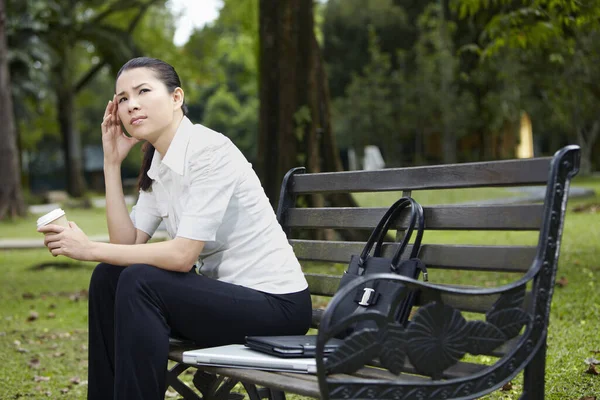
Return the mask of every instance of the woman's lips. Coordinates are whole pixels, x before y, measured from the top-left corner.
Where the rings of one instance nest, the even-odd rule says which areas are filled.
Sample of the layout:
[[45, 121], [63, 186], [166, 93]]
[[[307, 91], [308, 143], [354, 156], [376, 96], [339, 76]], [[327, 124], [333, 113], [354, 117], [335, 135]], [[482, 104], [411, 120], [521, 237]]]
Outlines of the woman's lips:
[[138, 125], [142, 123], [146, 118], [147, 117], [134, 117], [136, 118], [132, 118], [130, 122], [131, 125]]

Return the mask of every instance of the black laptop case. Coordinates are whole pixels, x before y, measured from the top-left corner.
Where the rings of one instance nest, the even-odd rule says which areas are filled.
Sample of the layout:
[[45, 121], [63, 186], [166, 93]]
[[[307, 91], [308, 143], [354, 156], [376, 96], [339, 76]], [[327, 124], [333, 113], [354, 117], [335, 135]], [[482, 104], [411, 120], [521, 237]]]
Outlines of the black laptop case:
[[[290, 358], [296, 357], [301, 358], [306, 358], [315, 357], [316, 353], [316, 347], [317, 335], [295, 335], [290, 336], [247, 336], [245, 345], [251, 349], [279, 357]], [[325, 346], [324, 351], [326, 355], [331, 352], [341, 345], [344, 341], [337, 339], [331, 339]]]

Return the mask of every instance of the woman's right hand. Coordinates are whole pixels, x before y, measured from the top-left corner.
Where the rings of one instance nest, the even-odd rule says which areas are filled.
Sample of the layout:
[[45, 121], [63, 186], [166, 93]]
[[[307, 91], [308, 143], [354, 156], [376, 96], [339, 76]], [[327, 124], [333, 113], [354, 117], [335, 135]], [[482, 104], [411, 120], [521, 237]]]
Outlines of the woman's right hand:
[[120, 165], [127, 155], [133, 146], [139, 142], [137, 138], [129, 137], [123, 132], [118, 114], [118, 104], [115, 95], [112, 100], [108, 102], [101, 127], [102, 127], [102, 140], [104, 155], [104, 163]]

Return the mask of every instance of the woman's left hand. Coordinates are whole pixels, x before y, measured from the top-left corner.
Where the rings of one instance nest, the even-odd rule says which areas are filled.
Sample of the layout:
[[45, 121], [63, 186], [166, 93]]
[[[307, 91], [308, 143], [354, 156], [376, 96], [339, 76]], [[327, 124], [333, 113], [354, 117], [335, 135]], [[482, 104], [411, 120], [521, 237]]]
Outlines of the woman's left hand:
[[44, 233], [48, 233], [45, 237], [44, 244], [49, 250], [53, 256], [63, 255], [73, 259], [84, 261], [92, 261], [92, 247], [93, 243], [81, 229], [73, 222], [69, 220], [69, 228], [57, 225], [49, 225], [39, 228], [38, 231]]

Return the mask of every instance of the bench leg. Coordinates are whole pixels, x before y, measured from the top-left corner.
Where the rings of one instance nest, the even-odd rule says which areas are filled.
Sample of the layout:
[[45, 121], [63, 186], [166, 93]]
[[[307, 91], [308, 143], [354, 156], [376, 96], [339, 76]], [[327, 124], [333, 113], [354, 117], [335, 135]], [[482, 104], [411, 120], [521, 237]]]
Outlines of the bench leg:
[[198, 370], [194, 376], [193, 381], [194, 385], [202, 394], [202, 400], [243, 400], [244, 395], [236, 393], [231, 393], [231, 391], [239, 381], [232, 378], [226, 378], [213, 374], [204, 371]]
[[524, 382], [523, 393], [520, 399], [523, 400], [543, 400], [545, 396], [545, 364], [547, 342], [545, 338], [542, 344], [534, 357], [527, 367], [525, 367], [524, 374]]
[[172, 387], [178, 394], [182, 396], [184, 400], [202, 400], [202, 398], [197, 394], [189, 387], [181, 381], [179, 380], [178, 376], [190, 367], [189, 365], [181, 364], [177, 363], [174, 367], [167, 371], [167, 385]]
[[285, 393], [282, 391], [277, 390], [273, 389], [270, 389], [271, 394], [270, 396], [270, 400], [286, 400]]
[[285, 393], [281, 391], [269, 388], [257, 388], [257, 386], [253, 384], [242, 382], [245, 389], [248, 394], [250, 400], [260, 400], [264, 399], [273, 400], [285, 400]]

